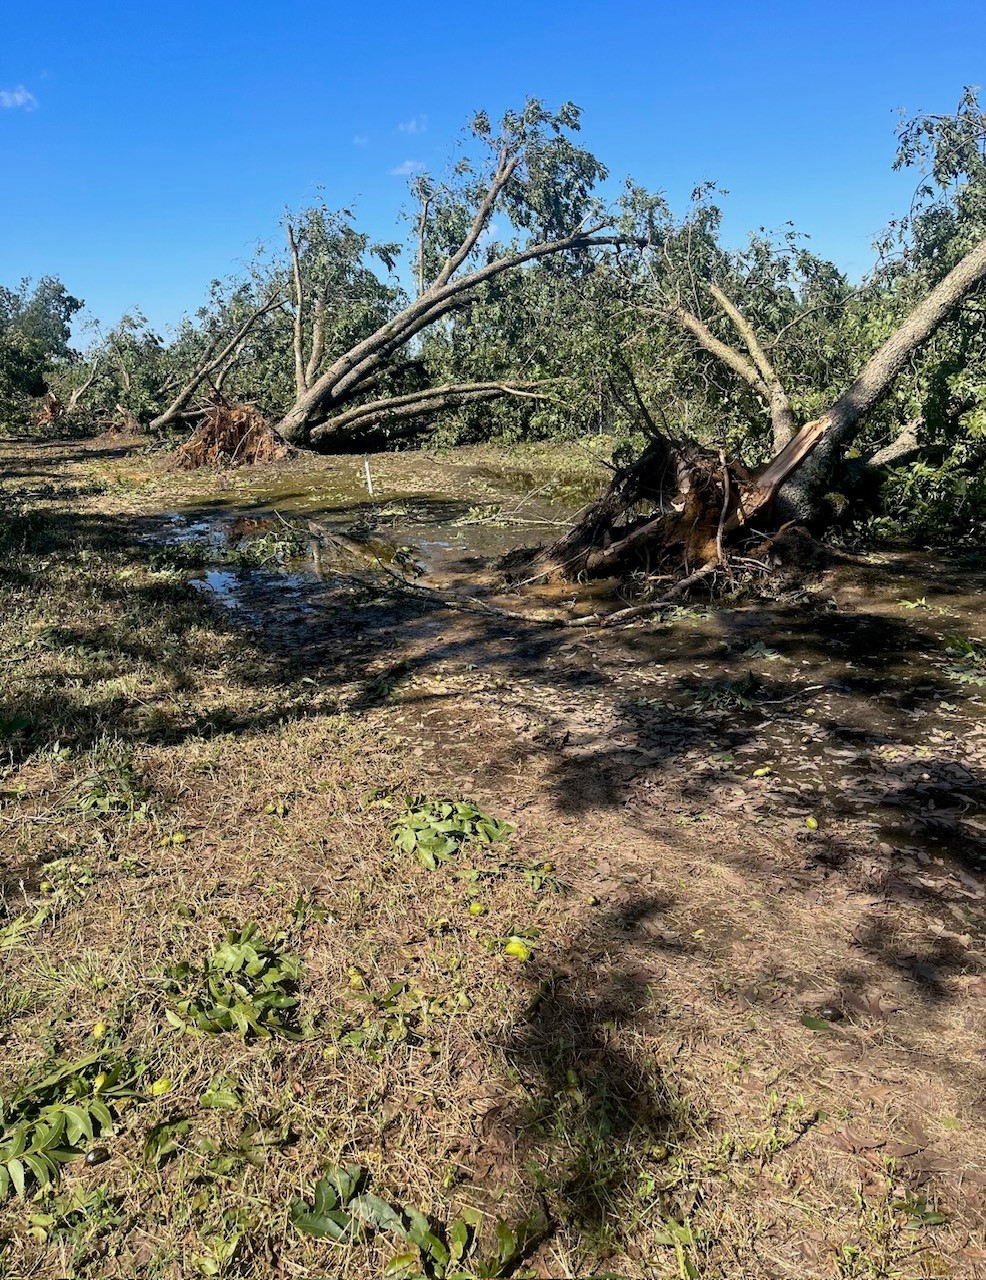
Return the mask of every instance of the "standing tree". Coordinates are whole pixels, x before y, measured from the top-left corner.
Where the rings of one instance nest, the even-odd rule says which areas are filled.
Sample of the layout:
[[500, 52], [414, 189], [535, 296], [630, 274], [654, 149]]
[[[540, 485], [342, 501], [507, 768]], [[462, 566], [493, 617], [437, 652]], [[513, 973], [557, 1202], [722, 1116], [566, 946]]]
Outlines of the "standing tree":
[[44, 395], [48, 389], [48, 379], [54, 370], [71, 364], [78, 357], [69, 345], [71, 321], [84, 304], [69, 294], [62, 283], [55, 277], [43, 277], [32, 287], [30, 280], [22, 281], [17, 290], [0, 286], [0, 414], [24, 417], [31, 399]]

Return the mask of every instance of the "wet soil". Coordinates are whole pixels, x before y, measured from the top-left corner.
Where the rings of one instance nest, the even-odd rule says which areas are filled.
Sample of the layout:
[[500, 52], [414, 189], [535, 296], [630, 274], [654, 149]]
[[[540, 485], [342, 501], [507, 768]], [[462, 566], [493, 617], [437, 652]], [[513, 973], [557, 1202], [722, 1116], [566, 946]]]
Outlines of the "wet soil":
[[[957, 1225], [948, 1250], [927, 1271], [921, 1256], [872, 1274], [976, 1276], [986, 1257], [981, 1109], [986, 1090], [986, 691], [951, 639], [986, 637], [983, 566], [912, 549], [860, 556], [783, 597], [714, 608], [705, 600], [621, 629], [567, 630], [544, 621], [623, 604], [617, 584], [495, 595], [489, 559], [557, 530], [525, 521], [564, 520], [605, 481], [605, 472], [580, 473], [551, 489], [559, 459], [532, 468], [472, 451], [439, 458], [415, 453], [371, 458], [372, 498], [358, 459], [310, 460], [249, 475], [201, 476], [101, 492], [93, 503], [132, 516], [135, 529], [180, 566], [197, 557], [199, 590], [336, 708], [378, 729], [408, 757], [422, 793], [476, 797], [490, 811], [516, 822], [518, 848], [549, 861], [573, 892], [559, 899], [566, 945], [532, 992], [530, 1043], [544, 1053], [557, 1016], [567, 1050], [584, 1039], [591, 1055], [621, 1027], [655, 1061], [675, 1064], [719, 1134], [748, 1131], [780, 1095], [807, 1101], [805, 1126], [783, 1151], [784, 1174], [751, 1174], [736, 1202], [764, 1217], [765, 1260], [759, 1268], [737, 1263], [719, 1274], [834, 1275], [832, 1226], [849, 1202], [878, 1203], [877, 1176], [941, 1206]], [[374, 558], [426, 585], [474, 592], [527, 616], [518, 619], [447, 607], [436, 595], [397, 588]], [[245, 562], [260, 538], [278, 539], [302, 514], [312, 529], [262, 566]], [[825, 1222], [791, 1216], [799, 1187]], [[520, 1130], [504, 1125], [504, 1150], [515, 1151]], [[633, 1010], [612, 1013], [614, 990]], [[118, 474], [120, 454], [99, 463]], [[571, 996], [579, 982], [597, 994]]]
[[[543, 620], [621, 606], [620, 588], [611, 581], [578, 588], [529, 584], [510, 595], [490, 596], [491, 562], [516, 546], [550, 536], [600, 485], [592, 475], [555, 476], [405, 455], [397, 466], [392, 455], [371, 464], [382, 475], [371, 498], [361, 468], [348, 458], [314, 475], [255, 475], [246, 487], [197, 499], [152, 526], [150, 537], [196, 545], [215, 560], [197, 581], [247, 626], [315, 671], [330, 671], [343, 704], [414, 708], [433, 743], [449, 736], [465, 711], [548, 751], [556, 760], [558, 800], [575, 811], [602, 789], [614, 804], [629, 805], [640, 820], [699, 826], [727, 813], [804, 846], [805, 856], [835, 864], [869, 848], [895, 857], [924, 879], [949, 879], [962, 907], [984, 898], [978, 875], [986, 866], [986, 726], [982, 686], [965, 683], [949, 638], [986, 635], [986, 572], [917, 551], [886, 552], [857, 558], [783, 599], [716, 609], [697, 601], [668, 617], [614, 630], [560, 631]], [[420, 585], [477, 593], [533, 617], [530, 623], [453, 610], [418, 592], [395, 593], [373, 568], [373, 559], [393, 565]], [[229, 567], [229, 551], [297, 523], [312, 534], [311, 551], [257, 568]], [[325, 534], [355, 541], [326, 549]]]

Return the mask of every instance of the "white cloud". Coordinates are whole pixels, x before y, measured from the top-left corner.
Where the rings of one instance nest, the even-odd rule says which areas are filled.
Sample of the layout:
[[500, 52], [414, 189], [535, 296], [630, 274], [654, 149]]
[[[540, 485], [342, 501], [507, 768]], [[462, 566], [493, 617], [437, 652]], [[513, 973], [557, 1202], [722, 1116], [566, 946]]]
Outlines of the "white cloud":
[[427, 130], [428, 124], [428, 117], [424, 113], [413, 117], [409, 120], [398, 124], [397, 128], [397, 132], [413, 135], [422, 134]]
[[13, 90], [0, 90], [0, 108], [23, 108], [31, 111], [38, 106], [35, 96], [21, 83]]
[[398, 166], [389, 170], [390, 175], [395, 176], [409, 176], [425, 168], [424, 163], [412, 160], [405, 160]]
[[353, 137], [352, 141], [353, 145], [360, 146], [364, 146], [369, 142], [369, 138], [365, 135], [358, 134]]

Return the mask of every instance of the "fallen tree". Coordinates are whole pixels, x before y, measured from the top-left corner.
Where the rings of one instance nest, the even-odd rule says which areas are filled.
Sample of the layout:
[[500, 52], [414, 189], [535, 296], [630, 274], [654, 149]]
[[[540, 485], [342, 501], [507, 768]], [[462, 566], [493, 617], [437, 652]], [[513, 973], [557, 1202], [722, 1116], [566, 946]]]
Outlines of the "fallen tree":
[[[573, 528], [533, 560], [537, 574], [577, 578], [620, 574], [638, 567], [672, 569], [675, 573], [704, 578], [728, 560], [728, 548], [773, 514], [810, 525], [835, 465], [855, 440], [865, 417], [889, 389], [911, 356], [986, 279], [986, 238], [974, 246], [910, 312], [896, 330], [869, 359], [847, 390], [821, 415], [798, 427], [788, 398], [751, 326], [715, 283], [707, 290], [731, 321], [748, 354], [717, 339], [703, 320], [676, 303], [670, 311], [699, 344], [747, 382], [770, 409], [776, 451], [767, 464], [752, 474], [736, 461], [650, 427], [651, 441], [640, 460], [616, 473], [605, 495], [587, 507]], [[902, 456], [913, 443], [913, 423], [883, 456]]]
[[285, 299], [281, 291], [274, 291], [268, 298], [250, 310], [244, 319], [230, 332], [221, 330], [212, 337], [200, 355], [190, 376], [186, 378], [166, 408], [150, 421], [149, 431], [160, 431], [174, 424], [188, 419], [193, 400], [200, 387], [206, 382], [219, 390], [231, 367], [239, 358], [247, 336], [262, 317], [284, 305]]
[[[499, 277], [529, 263], [628, 243], [628, 236], [615, 234], [615, 219], [604, 212], [591, 195], [593, 184], [606, 172], [590, 154], [573, 146], [566, 133], [578, 128], [578, 110], [569, 105], [553, 116], [532, 100], [522, 114], [508, 113], [495, 137], [485, 116], [477, 117], [472, 131], [493, 154], [492, 172], [484, 177], [458, 165], [458, 185], [426, 190], [418, 223], [418, 296], [316, 375], [324, 350], [324, 300], [314, 297], [309, 352], [304, 351], [305, 290], [293, 228], [288, 228], [294, 295], [294, 352], [296, 401], [277, 425], [280, 435], [294, 444], [327, 450], [344, 443], [351, 432], [391, 415], [406, 419], [425, 417], [457, 404], [504, 395], [531, 395], [530, 384], [503, 382], [462, 383], [403, 395], [390, 412], [382, 399], [363, 406], [356, 402], [394, 369], [396, 356], [421, 332], [482, 298], [484, 289]], [[491, 243], [491, 223], [497, 213], [530, 232], [526, 246], [502, 250]]]

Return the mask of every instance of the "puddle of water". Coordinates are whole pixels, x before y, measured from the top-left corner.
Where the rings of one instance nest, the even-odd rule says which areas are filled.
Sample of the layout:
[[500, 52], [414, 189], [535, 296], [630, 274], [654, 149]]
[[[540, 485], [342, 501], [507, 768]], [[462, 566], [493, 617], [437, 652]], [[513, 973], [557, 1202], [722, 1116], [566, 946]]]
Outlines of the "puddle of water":
[[[376, 483], [372, 497], [367, 493], [362, 471], [343, 461], [326, 474], [253, 477], [246, 485], [190, 505], [176, 516], [185, 522], [177, 539], [227, 547], [276, 527], [283, 519], [310, 523], [313, 529], [373, 542], [373, 551], [386, 561], [401, 560], [394, 550], [404, 548], [433, 581], [474, 571], [479, 562], [496, 560], [516, 547], [552, 538], [582, 506], [601, 491], [606, 478], [574, 473], [546, 477], [521, 468], [507, 468], [501, 473], [484, 466], [464, 467], [416, 458], [406, 469], [407, 488], [396, 488], [384, 479]], [[395, 470], [400, 455], [388, 455], [373, 466]], [[291, 568], [306, 572], [300, 561]]]
[[[689, 771], [689, 757], [734, 752], [736, 764], [720, 766], [724, 786], [776, 788], [770, 811], [790, 813], [796, 826], [808, 813], [822, 824], [845, 822], [898, 846], [977, 865], [986, 845], [975, 823], [986, 810], [986, 753], [982, 695], [949, 679], [943, 648], [946, 634], [986, 634], [986, 574], [911, 552], [837, 571], [829, 583], [838, 606], [762, 605], [705, 613], [695, 608], [674, 622], [633, 632], [523, 634], [470, 615], [440, 613], [409, 598], [404, 605], [344, 586], [353, 575], [366, 577], [369, 563], [347, 540], [407, 573], [416, 561], [426, 582], [453, 586], [460, 592], [481, 591], [483, 565], [520, 545], [553, 537], [562, 522], [592, 496], [582, 476], [578, 485], [540, 486], [532, 472], [461, 468], [443, 489], [450, 468], [408, 463], [408, 492], [380, 480], [372, 500], [350, 460], [347, 473], [261, 478], [176, 513], [164, 537], [214, 549], [217, 561], [256, 537], [307, 520], [312, 538], [304, 557], [255, 569], [211, 564], [195, 584], [252, 622], [277, 629], [279, 645], [308, 650], [326, 624], [349, 637], [359, 663], [377, 656], [405, 657], [423, 671], [466, 663], [505, 691], [490, 697], [506, 711], [558, 726], [591, 724], [603, 743], [628, 732], [638, 748], [656, 759], [663, 785]], [[562, 607], [577, 597], [584, 608], [616, 605], [611, 582], [579, 586], [538, 584], [521, 592], [534, 604]], [[711, 716], [698, 694], [703, 685], [739, 680], [751, 669], [764, 684], [751, 705]], [[755, 767], [770, 766], [770, 784], [750, 781]], [[960, 786], [953, 765], [966, 763], [973, 774]], [[356, 610], [338, 608], [345, 591]]]
[[241, 609], [241, 603], [238, 597], [240, 586], [239, 575], [232, 571], [221, 569], [208, 569], [201, 572], [201, 576], [191, 579], [192, 586], [199, 591], [213, 595], [226, 607], [233, 609]]

